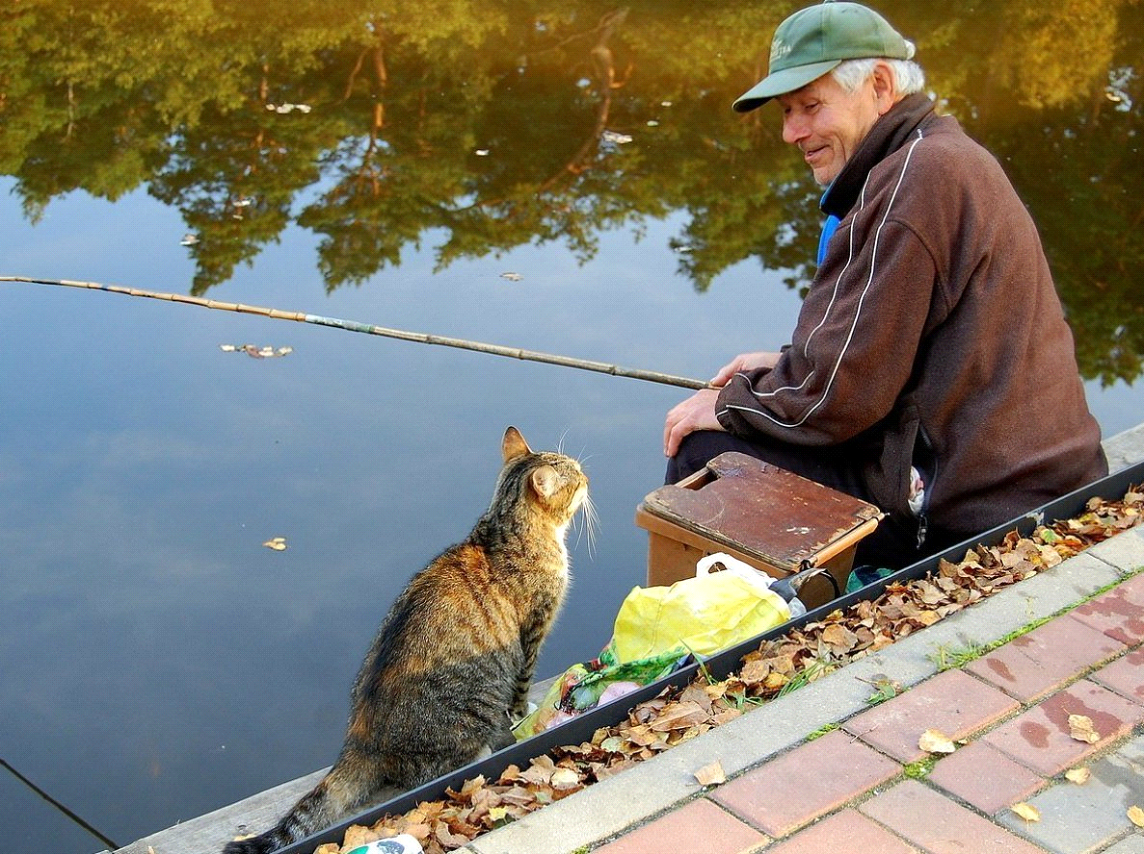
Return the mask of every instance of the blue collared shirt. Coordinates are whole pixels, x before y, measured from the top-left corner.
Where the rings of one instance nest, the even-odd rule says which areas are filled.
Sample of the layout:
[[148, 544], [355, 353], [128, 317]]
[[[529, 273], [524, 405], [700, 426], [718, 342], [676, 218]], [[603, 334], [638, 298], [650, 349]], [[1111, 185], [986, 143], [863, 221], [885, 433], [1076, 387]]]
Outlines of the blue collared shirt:
[[[818, 247], [817, 258], [817, 263], [820, 267], [825, 257], [827, 244], [840, 223], [840, 218], [830, 213], [823, 224]], [[820, 206], [824, 203], [830, 189], [829, 186], [820, 199]]]

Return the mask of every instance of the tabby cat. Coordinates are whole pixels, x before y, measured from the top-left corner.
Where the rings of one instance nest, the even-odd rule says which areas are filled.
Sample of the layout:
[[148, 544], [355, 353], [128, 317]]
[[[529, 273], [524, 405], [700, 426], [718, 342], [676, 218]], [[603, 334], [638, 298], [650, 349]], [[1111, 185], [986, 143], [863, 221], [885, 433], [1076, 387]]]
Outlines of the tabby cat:
[[587, 478], [576, 461], [559, 453], [533, 453], [516, 427], [508, 427], [501, 442], [504, 464], [490, 505], [466, 540], [447, 549], [416, 575], [394, 603], [365, 658], [351, 693], [350, 716], [342, 752], [329, 772], [271, 831], [227, 844], [223, 854], [265, 854], [310, 835], [380, 800], [379, 795], [394, 786], [409, 790], [475, 759], [485, 747], [496, 750], [514, 743], [509, 721], [523, 717], [539, 649], [562, 603], [570, 574], [565, 534], [575, 513], [587, 499]]

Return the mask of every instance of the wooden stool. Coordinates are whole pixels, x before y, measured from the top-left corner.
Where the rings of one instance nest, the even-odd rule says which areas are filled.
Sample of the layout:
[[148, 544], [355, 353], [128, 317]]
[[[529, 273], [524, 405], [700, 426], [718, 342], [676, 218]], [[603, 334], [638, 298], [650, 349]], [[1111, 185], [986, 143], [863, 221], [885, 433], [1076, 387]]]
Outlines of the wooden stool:
[[[810, 567], [826, 567], [844, 592], [858, 542], [873, 531], [884, 514], [877, 507], [739, 452], [727, 452], [716, 457], [703, 469], [676, 484], [664, 486], [647, 495], [636, 511], [636, 523], [649, 532], [647, 582], [649, 586], [668, 585], [694, 575], [697, 560], [711, 553], [724, 552], [778, 579]], [[836, 596], [828, 578], [813, 578], [806, 583], [799, 595], [808, 608], [818, 607]]]

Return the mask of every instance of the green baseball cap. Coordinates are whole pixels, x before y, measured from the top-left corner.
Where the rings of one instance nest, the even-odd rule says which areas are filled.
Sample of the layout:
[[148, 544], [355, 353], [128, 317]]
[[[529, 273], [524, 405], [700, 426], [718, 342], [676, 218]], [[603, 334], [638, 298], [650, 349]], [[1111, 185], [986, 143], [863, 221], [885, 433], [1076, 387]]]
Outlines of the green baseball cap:
[[878, 13], [858, 3], [826, 0], [820, 4], [796, 12], [779, 25], [772, 40], [768, 75], [733, 103], [733, 109], [738, 112], [747, 112], [759, 107], [776, 96], [797, 90], [832, 70], [846, 59], [873, 58], [911, 59], [914, 48]]

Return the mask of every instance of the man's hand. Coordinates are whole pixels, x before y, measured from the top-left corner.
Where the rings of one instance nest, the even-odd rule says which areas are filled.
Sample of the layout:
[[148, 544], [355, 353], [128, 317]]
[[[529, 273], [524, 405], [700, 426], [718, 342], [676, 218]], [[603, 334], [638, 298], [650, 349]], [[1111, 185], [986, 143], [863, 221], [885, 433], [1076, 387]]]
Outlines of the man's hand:
[[765, 351], [739, 354], [729, 363], [721, 368], [711, 381], [711, 385], [718, 388], [722, 387], [737, 373], [762, 368], [773, 369], [781, 354], [777, 352]]
[[666, 457], [674, 457], [683, 438], [692, 432], [699, 430], [724, 430], [714, 414], [718, 393], [718, 389], [703, 389], [670, 410], [666, 417], [664, 433], [664, 452]]

